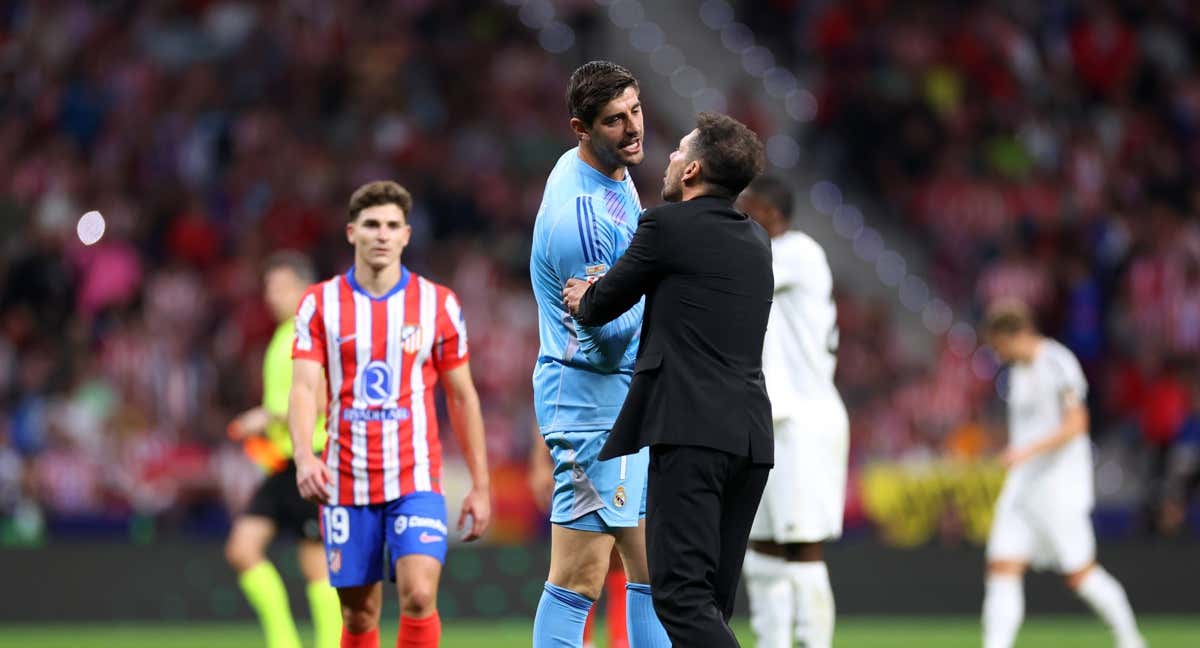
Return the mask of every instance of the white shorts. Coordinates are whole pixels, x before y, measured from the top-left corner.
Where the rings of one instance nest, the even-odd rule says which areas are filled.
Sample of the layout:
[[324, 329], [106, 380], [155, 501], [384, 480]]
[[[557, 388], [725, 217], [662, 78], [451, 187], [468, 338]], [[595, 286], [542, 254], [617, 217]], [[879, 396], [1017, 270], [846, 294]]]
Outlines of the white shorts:
[[842, 534], [848, 459], [849, 427], [845, 409], [838, 403], [819, 401], [809, 405], [802, 405], [796, 409], [803, 416], [776, 423], [775, 431], [775, 464], [770, 473], [750, 534], [750, 539], [789, 543], [820, 542], [839, 538]]
[[1026, 563], [1038, 570], [1048, 569], [1068, 575], [1087, 567], [1095, 561], [1095, 537], [1089, 513], [1085, 508], [1073, 507], [1055, 509], [1049, 506], [1034, 506], [1007, 498], [1002, 495], [998, 501], [987, 547], [987, 561], [1009, 561]]

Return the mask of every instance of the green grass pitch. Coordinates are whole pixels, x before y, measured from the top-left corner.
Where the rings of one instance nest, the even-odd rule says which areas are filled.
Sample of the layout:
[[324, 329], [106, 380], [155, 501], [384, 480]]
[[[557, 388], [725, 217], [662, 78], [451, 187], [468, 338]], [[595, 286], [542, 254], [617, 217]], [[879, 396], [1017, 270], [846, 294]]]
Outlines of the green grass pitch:
[[[263, 645], [257, 626], [250, 623], [185, 625], [184, 624], [125, 624], [0, 625], [0, 646], [20, 646], [24, 648], [214, 648], [257, 648]], [[978, 619], [967, 617], [846, 617], [839, 620], [835, 644], [839, 648], [958, 648], [980, 645]], [[1106, 630], [1098, 620], [1090, 617], [1035, 617], [1027, 619], [1017, 642], [1018, 648], [1094, 648], [1112, 645]], [[530, 644], [531, 620], [507, 620], [498, 622], [456, 621], [444, 623], [443, 648], [527, 648]], [[1200, 644], [1200, 617], [1160, 616], [1139, 619], [1144, 633], [1153, 648], [1193, 648]], [[747, 624], [742, 620], [734, 626], [745, 647], [754, 646]], [[381, 646], [394, 645], [395, 627], [386, 625], [381, 635]]]

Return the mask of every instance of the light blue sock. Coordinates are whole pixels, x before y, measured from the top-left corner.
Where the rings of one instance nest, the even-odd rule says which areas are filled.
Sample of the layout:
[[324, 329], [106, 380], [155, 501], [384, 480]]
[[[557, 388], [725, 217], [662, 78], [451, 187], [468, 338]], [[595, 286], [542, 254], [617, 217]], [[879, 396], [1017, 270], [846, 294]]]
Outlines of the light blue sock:
[[547, 582], [539, 602], [533, 626], [533, 648], [576, 648], [582, 645], [585, 624], [593, 601], [574, 591], [556, 586]]
[[653, 605], [650, 586], [645, 584], [627, 583], [626, 603], [627, 633], [631, 648], [670, 648], [672, 644], [665, 630], [656, 615]]

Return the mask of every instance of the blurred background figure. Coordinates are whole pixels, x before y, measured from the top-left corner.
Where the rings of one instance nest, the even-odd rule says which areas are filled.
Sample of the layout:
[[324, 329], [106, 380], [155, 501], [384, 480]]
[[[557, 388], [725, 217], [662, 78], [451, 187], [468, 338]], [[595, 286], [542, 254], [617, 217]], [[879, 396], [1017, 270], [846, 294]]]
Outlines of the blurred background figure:
[[[341, 637], [341, 614], [336, 592], [330, 585], [321, 536], [318, 506], [302, 499], [296, 487], [296, 468], [286, 421], [292, 373], [292, 347], [295, 336], [295, 313], [306, 288], [317, 280], [314, 268], [303, 255], [287, 251], [274, 253], [263, 263], [263, 295], [277, 326], [263, 356], [263, 404], [242, 413], [227, 426], [230, 439], [241, 442], [248, 457], [267, 475], [244, 511], [234, 519], [225, 550], [226, 559], [237, 573], [240, 587], [257, 614], [269, 648], [298, 648], [301, 643], [280, 574], [266, 557], [266, 548], [279, 531], [298, 540], [297, 553], [314, 627], [316, 648], [336, 648]], [[323, 416], [314, 429], [312, 450], [317, 455], [323, 450], [326, 436]]]
[[809, 648], [831, 648], [834, 634], [835, 602], [824, 557], [824, 544], [842, 536], [850, 421], [834, 382], [839, 336], [833, 291], [833, 279], [823, 247], [801, 230], [791, 230], [794, 200], [791, 187], [773, 175], [756, 177], [742, 193], [736, 206], [760, 224], [771, 238], [774, 291], [763, 354], [763, 375], [772, 405], [776, 470], [771, 471], [751, 532], [744, 570], [751, 611], [751, 622], [758, 646], [790, 648], [795, 641]]
[[1024, 617], [1023, 579], [1026, 568], [1057, 570], [1066, 582], [1109, 626], [1119, 648], [1144, 648], [1145, 642], [1140, 635], [1124, 587], [1097, 563], [1095, 538], [1089, 514], [1094, 504], [1091, 449], [1088, 441], [1089, 419], [1083, 403], [1089, 387], [1076, 358], [1063, 345], [1038, 333], [1027, 305], [1012, 298], [993, 303], [985, 313], [983, 327], [985, 341], [1009, 368], [1006, 388], [1009, 404], [1009, 444], [1001, 459], [1008, 471], [997, 505], [987, 548], [987, 576], [983, 609], [983, 644], [985, 648], [1011, 648]]

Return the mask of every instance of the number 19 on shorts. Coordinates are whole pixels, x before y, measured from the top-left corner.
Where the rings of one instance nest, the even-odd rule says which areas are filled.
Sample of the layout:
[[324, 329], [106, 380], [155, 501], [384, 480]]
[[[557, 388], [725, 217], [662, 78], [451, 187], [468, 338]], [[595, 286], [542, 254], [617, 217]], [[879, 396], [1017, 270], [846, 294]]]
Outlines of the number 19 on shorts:
[[349, 515], [347, 510], [343, 507], [338, 506], [334, 507], [326, 506], [322, 508], [324, 526], [327, 542], [330, 544], [344, 544], [349, 538], [350, 530]]

